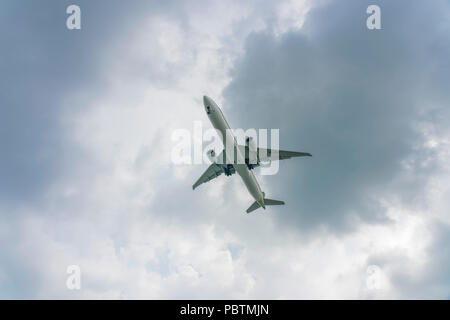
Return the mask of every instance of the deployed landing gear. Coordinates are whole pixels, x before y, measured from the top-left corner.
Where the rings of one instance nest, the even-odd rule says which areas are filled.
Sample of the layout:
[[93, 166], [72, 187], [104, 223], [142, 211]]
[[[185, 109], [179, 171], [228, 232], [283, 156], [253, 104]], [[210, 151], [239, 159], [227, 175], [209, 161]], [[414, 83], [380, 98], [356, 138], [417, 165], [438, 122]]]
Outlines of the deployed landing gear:
[[246, 157], [245, 162], [249, 170], [250, 170], [254, 169], [257, 165], [258, 164], [249, 163], [249, 161], [248, 157]]
[[231, 176], [234, 172], [235, 170], [233, 166], [234, 165], [228, 164], [227, 165], [224, 169], [225, 175], [227, 176]]

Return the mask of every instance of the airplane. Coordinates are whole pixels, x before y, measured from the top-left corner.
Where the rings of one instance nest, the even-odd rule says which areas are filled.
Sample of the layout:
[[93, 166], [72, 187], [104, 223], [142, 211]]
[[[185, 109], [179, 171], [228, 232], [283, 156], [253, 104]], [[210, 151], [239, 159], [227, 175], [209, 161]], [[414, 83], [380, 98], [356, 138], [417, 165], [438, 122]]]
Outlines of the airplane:
[[[256, 148], [250, 136], [246, 138], [246, 146], [239, 145], [222, 111], [214, 101], [207, 96], [203, 96], [204, 107], [208, 117], [215, 129], [219, 131], [223, 143], [225, 148], [216, 159], [214, 150], [208, 150], [208, 156], [213, 162], [201, 176], [192, 186], [193, 190], [200, 185], [213, 179], [224, 173], [227, 177], [237, 172], [240, 176], [249, 192], [255, 201], [245, 212], [249, 213], [261, 207], [266, 210], [266, 206], [279, 205], [285, 205], [284, 201], [276, 200], [265, 198], [265, 194], [262, 190], [256, 178], [251, 170], [260, 165], [260, 162], [288, 159], [294, 157], [312, 156], [310, 153], [270, 149]], [[257, 151], [254, 160], [251, 158], [252, 150]], [[227, 141], [233, 142], [230, 150], [226, 145]]]

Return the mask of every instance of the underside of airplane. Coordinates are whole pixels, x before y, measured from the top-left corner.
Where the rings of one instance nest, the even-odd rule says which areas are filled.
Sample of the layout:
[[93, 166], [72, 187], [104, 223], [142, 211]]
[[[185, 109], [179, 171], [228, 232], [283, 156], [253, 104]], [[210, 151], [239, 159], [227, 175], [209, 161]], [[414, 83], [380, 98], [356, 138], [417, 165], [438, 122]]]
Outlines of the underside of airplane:
[[230, 127], [221, 110], [211, 98], [204, 96], [203, 98], [205, 110], [208, 117], [213, 125], [221, 134], [221, 138], [225, 146], [225, 141], [232, 141], [230, 148], [224, 149], [216, 158], [213, 150], [208, 150], [208, 156], [212, 163], [194, 184], [191, 188], [195, 189], [200, 185], [213, 179], [223, 174], [230, 176], [237, 172], [255, 201], [245, 212], [249, 213], [261, 207], [265, 210], [265, 206], [284, 205], [284, 201], [270, 199], [266, 198], [264, 192], [262, 191], [256, 178], [251, 170], [261, 165], [261, 163], [287, 159], [295, 157], [300, 157], [311, 156], [311, 153], [261, 148], [257, 147], [249, 136], [245, 141], [245, 145], [238, 145]]

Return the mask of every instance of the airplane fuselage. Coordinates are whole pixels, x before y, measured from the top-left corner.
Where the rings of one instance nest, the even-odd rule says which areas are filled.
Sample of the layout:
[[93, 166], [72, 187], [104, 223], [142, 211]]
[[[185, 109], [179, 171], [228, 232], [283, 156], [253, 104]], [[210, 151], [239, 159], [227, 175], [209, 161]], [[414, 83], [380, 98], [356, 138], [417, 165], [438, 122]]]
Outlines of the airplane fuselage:
[[[231, 164], [242, 179], [250, 194], [261, 207], [265, 208], [263, 193], [253, 173], [245, 163], [244, 156], [238, 146], [237, 141], [232, 131], [221, 110], [211, 98], [204, 96], [203, 99], [205, 110], [214, 128], [218, 130], [221, 134], [220, 135], [226, 151], [227, 150], [232, 147], [234, 151], [233, 153], [226, 152], [226, 163]], [[235, 161], [234, 154], [236, 157], [237, 161]]]

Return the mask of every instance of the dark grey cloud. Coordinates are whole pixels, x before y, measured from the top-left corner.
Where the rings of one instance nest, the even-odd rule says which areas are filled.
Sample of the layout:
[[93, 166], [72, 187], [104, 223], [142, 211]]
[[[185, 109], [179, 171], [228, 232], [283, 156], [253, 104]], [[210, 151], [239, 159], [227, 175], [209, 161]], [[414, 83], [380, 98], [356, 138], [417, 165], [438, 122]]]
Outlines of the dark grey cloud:
[[[130, 34], [135, 28], [135, 23], [142, 20], [149, 11], [155, 13], [164, 10], [174, 10], [173, 2], [143, 1], [124, 2], [120, 1], [79, 1], [75, 3], [81, 7], [82, 29], [71, 31], [66, 28], [66, 9], [73, 1], [44, 0], [36, 2], [24, 1], [3, 1], [0, 23], [0, 40], [2, 44], [2, 50], [0, 54], [0, 134], [0, 200], [3, 206], [30, 203], [36, 203], [48, 186], [57, 176], [74, 168], [74, 163], [81, 162], [80, 150], [67, 139], [61, 119], [64, 107], [70, 105], [71, 111], [83, 110], [90, 101], [101, 94], [105, 86], [100, 75], [103, 60], [120, 61], [121, 57], [112, 50], [126, 44]], [[69, 104], [67, 98], [76, 93], [80, 101]], [[149, 75], [151, 70], [146, 69]]]
[[[302, 30], [277, 37], [267, 32], [254, 33], [247, 39], [244, 56], [233, 69], [231, 83], [224, 91], [231, 124], [236, 127], [280, 128], [281, 148], [312, 152], [313, 158], [282, 161], [280, 173], [265, 180], [273, 187], [269, 197], [286, 199], [287, 206], [273, 213], [279, 222], [306, 231], [322, 225], [339, 232], [356, 226], [360, 220], [377, 223], [387, 221], [383, 208], [377, 200], [382, 197], [398, 197], [410, 203], [419, 204], [426, 179], [435, 168], [433, 160], [423, 168], [420, 161], [434, 155], [422, 150], [423, 137], [416, 127], [420, 121], [429, 121], [437, 125], [446, 124], [432, 119], [443, 118], [450, 92], [449, 63], [447, 58], [450, 54], [449, 2], [437, 1], [428, 4], [418, 1], [378, 1], [382, 12], [382, 30], [371, 31], [366, 28], [366, 11], [369, 1], [334, 1], [311, 11]], [[406, 172], [402, 162], [410, 159], [413, 164], [413, 174]]]

